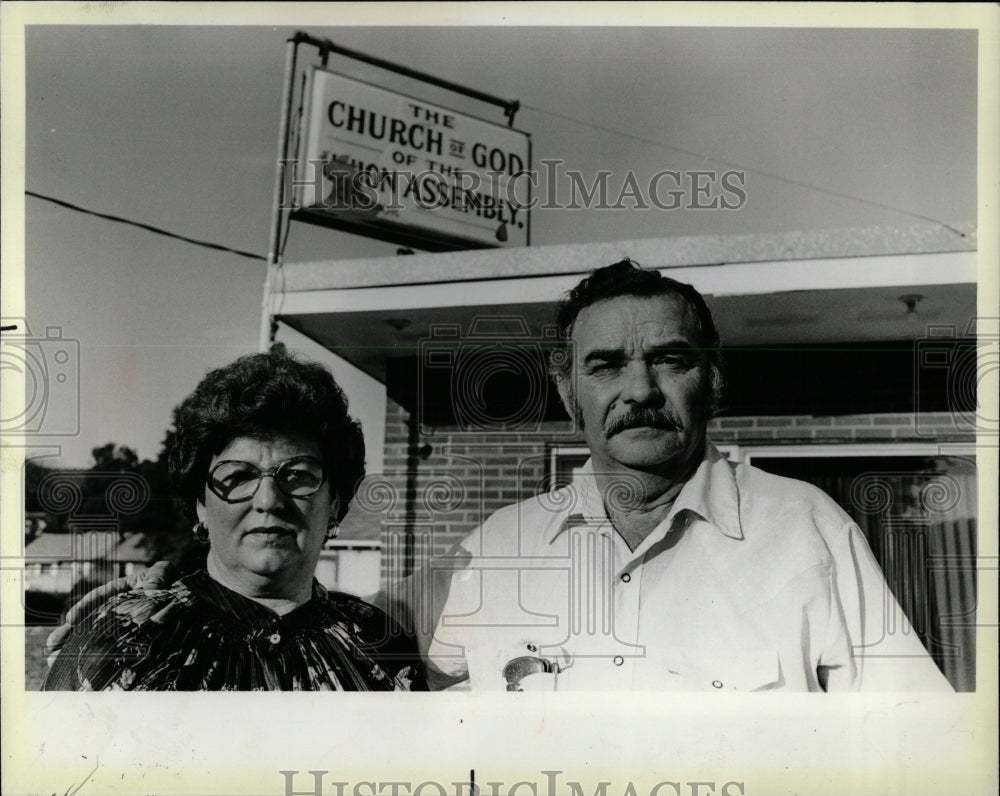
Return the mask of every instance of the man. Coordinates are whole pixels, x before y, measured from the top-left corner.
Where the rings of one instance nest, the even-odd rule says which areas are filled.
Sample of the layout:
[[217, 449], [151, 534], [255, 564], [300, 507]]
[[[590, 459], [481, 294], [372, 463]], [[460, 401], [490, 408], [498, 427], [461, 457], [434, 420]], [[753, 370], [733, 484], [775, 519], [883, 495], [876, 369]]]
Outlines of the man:
[[829, 497], [810, 485], [728, 462], [706, 438], [707, 422], [718, 405], [723, 382], [719, 338], [704, 299], [691, 287], [625, 261], [592, 272], [561, 304], [556, 322], [573, 351], [554, 350], [551, 367], [563, 402], [582, 430], [592, 457], [572, 486], [498, 511], [463, 541], [457, 554], [417, 574], [403, 601], [420, 610], [433, 597], [425, 656], [432, 667], [457, 679], [467, 675], [472, 689], [875, 690], [950, 689], [891, 594], [858, 526]]
[[557, 321], [568, 348], [553, 350], [552, 371], [563, 403], [581, 428], [592, 457], [571, 486], [501, 509], [467, 537], [451, 555], [434, 560], [375, 599], [418, 632], [431, 683], [476, 689], [715, 690], [949, 690], [948, 684], [919, 641], [890, 592], [858, 526], [831, 499], [813, 486], [728, 462], [706, 438], [706, 425], [718, 405], [723, 384], [719, 339], [710, 312], [697, 290], [625, 261], [592, 272], [559, 306]]

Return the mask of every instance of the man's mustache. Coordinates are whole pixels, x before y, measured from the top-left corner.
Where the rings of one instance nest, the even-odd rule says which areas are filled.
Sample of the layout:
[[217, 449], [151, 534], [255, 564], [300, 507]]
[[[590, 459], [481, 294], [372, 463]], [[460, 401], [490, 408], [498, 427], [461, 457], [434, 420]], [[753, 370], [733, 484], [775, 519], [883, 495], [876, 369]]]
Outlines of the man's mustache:
[[679, 419], [664, 411], [646, 408], [640, 408], [613, 419], [608, 422], [606, 429], [606, 433], [608, 437], [633, 428], [648, 427], [677, 431], [682, 429], [683, 425]]

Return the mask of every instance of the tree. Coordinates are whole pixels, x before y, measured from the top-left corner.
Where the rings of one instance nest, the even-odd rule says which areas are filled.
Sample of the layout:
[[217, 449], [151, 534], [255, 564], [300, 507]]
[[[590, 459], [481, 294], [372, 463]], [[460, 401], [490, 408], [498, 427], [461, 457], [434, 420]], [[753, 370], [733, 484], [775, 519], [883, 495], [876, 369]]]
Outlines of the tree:
[[103, 446], [95, 448], [91, 451], [95, 463], [90, 469], [95, 472], [137, 472], [139, 465], [138, 456], [131, 448], [109, 442]]
[[39, 499], [39, 493], [42, 482], [51, 474], [60, 471], [37, 464], [34, 460], [26, 459], [24, 465], [24, 478], [25, 498], [24, 509], [26, 513], [44, 513], [45, 529], [46, 533], [65, 531], [65, 515], [59, 515], [49, 510]]
[[207, 547], [193, 540], [192, 527], [196, 520], [182, 503], [173, 496], [168, 470], [168, 457], [175, 438], [173, 427], [167, 431], [156, 461], [143, 461], [140, 472], [149, 484], [151, 497], [148, 509], [140, 517], [144, 522], [142, 529], [152, 560], [167, 560], [179, 567], [182, 571], [191, 571], [204, 567]]
[[25, 506], [28, 511], [46, 511], [46, 533], [68, 532], [71, 514], [47, 511], [44, 500], [39, 500], [39, 488], [45, 479], [55, 474], [61, 474], [79, 486], [83, 498], [73, 513], [79, 517], [99, 517], [115, 514], [108, 502], [108, 490], [116, 474], [132, 474], [142, 480], [148, 500], [137, 513], [117, 513], [118, 530], [122, 535], [141, 534], [150, 561], [167, 560], [187, 572], [204, 566], [207, 547], [194, 541], [191, 531], [194, 520], [172, 495], [167, 466], [169, 451], [174, 439], [174, 430], [169, 429], [156, 460], [140, 460], [135, 451], [127, 446], [110, 442], [92, 449], [94, 463], [86, 471], [45, 468], [29, 460], [25, 465]]

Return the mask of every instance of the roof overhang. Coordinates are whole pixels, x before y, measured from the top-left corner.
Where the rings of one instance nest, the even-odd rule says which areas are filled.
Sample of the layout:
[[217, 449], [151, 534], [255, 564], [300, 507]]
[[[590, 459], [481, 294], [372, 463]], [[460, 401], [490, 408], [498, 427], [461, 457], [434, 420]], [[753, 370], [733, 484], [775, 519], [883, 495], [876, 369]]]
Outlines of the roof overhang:
[[[702, 236], [445, 253], [288, 264], [283, 267], [281, 292], [275, 295], [274, 316], [382, 381], [388, 357], [416, 355], [422, 340], [431, 339], [437, 326], [458, 324], [464, 334], [478, 318], [501, 316], [521, 319], [528, 335], [539, 335], [551, 321], [556, 300], [592, 269], [627, 257], [694, 286], [705, 295], [725, 344], [745, 345], [918, 339], [930, 324], [952, 324], [961, 334], [976, 313], [976, 255], [973, 229], [930, 224], [904, 228], [874, 228], [752, 235]], [[900, 297], [921, 296], [912, 308]]]

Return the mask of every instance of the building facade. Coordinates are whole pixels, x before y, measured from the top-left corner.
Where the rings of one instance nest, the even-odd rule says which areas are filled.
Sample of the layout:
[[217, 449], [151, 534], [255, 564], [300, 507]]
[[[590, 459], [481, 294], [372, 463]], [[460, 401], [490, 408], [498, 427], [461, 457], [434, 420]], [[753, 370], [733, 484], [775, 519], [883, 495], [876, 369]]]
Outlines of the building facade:
[[273, 310], [277, 320], [367, 374], [370, 398], [352, 399], [352, 408], [377, 435], [368, 437], [370, 470], [345, 525], [345, 536], [382, 542], [382, 584], [407, 574], [430, 556], [443, 553], [496, 509], [563, 484], [587, 457], [582, 437], [566, 416], [546, 376], [545, 357], [553, 339], [552, 320], [557, 299], [591, 270], [626, 257], [693, 285], [705, 296], [722, 336], [729, 385], [721, 414], [710, 422], [709, 437], [731, 457], [819, 484], [862, 525], [897, 597], [939, 664], [960, 691], [974, 688], [975, 547], [977, 512], [975, 448], [984, 410], [976, 401], [977, 360], [998, 331], [976, 317], [976, 251], [971, 229], [963, 240], [938, 225], [898, 229], [874, 228], [789, 234], [687, 237], [285, 265]]

